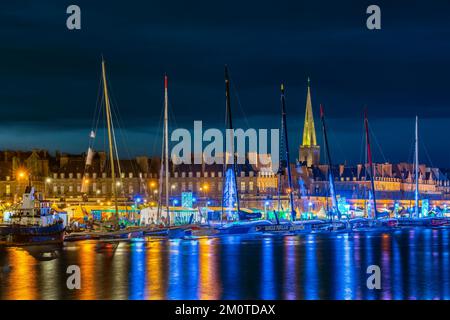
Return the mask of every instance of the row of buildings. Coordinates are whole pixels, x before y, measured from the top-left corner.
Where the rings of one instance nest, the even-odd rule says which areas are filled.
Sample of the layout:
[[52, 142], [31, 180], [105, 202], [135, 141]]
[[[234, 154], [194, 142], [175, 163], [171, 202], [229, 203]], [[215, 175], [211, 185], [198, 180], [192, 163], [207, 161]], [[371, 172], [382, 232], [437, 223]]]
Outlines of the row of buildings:
[[[34, 150], [30, 151], [0, 151], [0, 201], [5, 204], [18, 202], [26, 185], [30, 183], [47, 198], [61, 203], [80, 202], [100, 202], [111, 201], [112, 183], [110, 172], [110, 165], [105, 152], [96, 152], [90, 165], [86, 167], [86, 154], [75, 155], [58, 152], [51, 154], [45, 150]], [[328, 197], [327, 166], [320, 163], [320, 147], [317, 142], [311, 99], [310, 87], [308, 82], [303, 137], [296, 164], [291, 164], [293, 175], [295, 197], [301, 207], [304, 199], [309, 202]], [[196, 200], [212, 205], [219, 205], [222, 194], [223, 178], [223, 169], [221, 165], [194, 164], [170, 165], [170, 199], [174, 204], [179, 203], [182, 192], [191, 191]], [[141, 202], [155, 203], [160, 196], [159, 173], [161, 159], [142, 156], [126, 160], [120, 160], [116, 166], [119, 200], [125, 202]], [[250, 205], [260, 207], [269, 200], [276, 199], [280, 189], [282, 196], [288, 191], [285, 176], [280, 178], [272, 172], [270, 165], [247, 164], [238, 166], [237, 175], [237, 184], [241, 199]], [[390, 202], [397, 200], [411, 201], [415, 188], [414, 166], [409, 163], [382, 163], [375, 165], [375, 186], [378, 199]], [[359, 164], [354, 166], [340, 165], [333, 167], [337, 194], [350, 200], [359, 201], [367, 198], [367, 191], [370, 187], [366, 172], [367, 165]], [[431, 168], [420, 164], [419, 187], [421, 197], [436, 201], [450, 199], [450, 182], [446, 171], [438, 168]]]

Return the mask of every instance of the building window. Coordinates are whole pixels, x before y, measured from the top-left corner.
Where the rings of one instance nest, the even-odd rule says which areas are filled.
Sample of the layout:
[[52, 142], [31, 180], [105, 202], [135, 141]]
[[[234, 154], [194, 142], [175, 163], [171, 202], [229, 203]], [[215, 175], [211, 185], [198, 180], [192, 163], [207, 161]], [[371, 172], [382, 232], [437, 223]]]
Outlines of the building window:
[[189, 182], [188, 187], [190, 191], [193, 191], [193, 183], [191, 182]]
[[129, 178], [133, 178], [133, 173], [131, 171], [129, 174]]
[[249, 191], [253, 191], [254, 187], [254, 183], [255, 182], [251, 181], [249, 183]]
[[199, 178], [201, 177], [201, 172], [196, 172], [196, 177]]
[[107, 186], [108, 185], [104, 184], [102, 186], [102, 193], [105, 194], [107, 193]]
[[219, 178], [222, 177], [222, 172], [218, 172], [218, 176]]
[[204, 177], [207, 178], [208, 176], [208, 172], [204, 172]]
[[79, 183], [77, 186], [77, 192], [80, 193], [81, 191], [81, 186]]
[[244, 181], [242, 181], [240, 185], [242, 185], [240, 187], [241, 191], [244, 191], [245, 193], [246, 189], [246, 185]]
[[61, 179], [64, 179], [65, 174], [63, 173], [61, 173], [60, 176]]
[[77, 173], [77, 179], [81, 179], [81, 173]]
[[214, 178], [215, 176], [215, 172], [211, 172], [211, 177]]
[[125, 178], [125, 173], [121, 173], [121, 178]]
[[6, 187], [6, 192], [5, 190], [6, 194], [6, 195], [10, 195], [11, 193], [11, 188], [9, 184], [7, 184]]
[[186, 173], [184, 172], [182, 172], [182, 178], [185, 178], [186, 177]]
[[60, 189], [60, 193], [63, 194], [64, 194], [64, 185], [61, 185]]
[[97, 189], [95, 181], [93, 184], [92, 182], [92, 188], [93, 192], [96, 192]]
[[6, 181], [10, 181], [10, 176], [6, 176]]
[[96, 179], [97, 177], [97, 173], [93, 173], [93, 178]]
[[178, 172], [175, 172], [174, 175], [175, 178], [178, 178]]
[[243, 170], [240, 175], [241, 177], [245, 177], [245, 173]]
[[134, 190], [133, 185], [129, 185], [129, 193], [131, 196], [134, 192]]
[[186, 183], [184, 182], [181, 183], [182, 189], [181, 191], [186, 191]]
[[53, 186], [53, 192], [55, 195], [58, 191], [58, 188], [55, 184], [55, 186]]
[[188, 175], [188, 177], [192, 178], [193, 177], [193, 173], [191, 172], [189, 172]]
[[249, 174], [250, 177], [253, 177], [254, 176], [254, 172], [252, 171], [250, 171]]
[[69, 185], [69, 192], [72, 193], [73, 191], [73, 186], [71, 185]]
[[57, 179], [57, 173], [53, 173], [53, 178], [56, 179]]
[[69, 179], [72, 179], [73, 177], [73, 173], [69, 173]]

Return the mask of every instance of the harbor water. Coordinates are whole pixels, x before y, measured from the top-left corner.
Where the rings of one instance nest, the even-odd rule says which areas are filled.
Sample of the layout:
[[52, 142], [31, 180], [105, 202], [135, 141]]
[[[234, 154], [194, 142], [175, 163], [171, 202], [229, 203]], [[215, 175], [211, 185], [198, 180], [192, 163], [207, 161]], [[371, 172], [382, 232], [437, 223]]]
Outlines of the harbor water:
[[[109, 242], [85, 241], [66, 243], [62, 246], [0, 247], [0, 299], [450, 299], [450, 265], [449, 246], [450, 228], [406, 228], [385, 232], [380, 231], [343, 233], [309, 234], [290, 236], [231, 236], [191, 240], [139, 239], [123, 242]], [[67, 289], [67, 268], [72, 265], [79, 265], [81, 289]], [[367, 284], [368, 277], [367, 268], [372, 265], [379, 266], [381, 274], [381, 289], [368, 289]]]

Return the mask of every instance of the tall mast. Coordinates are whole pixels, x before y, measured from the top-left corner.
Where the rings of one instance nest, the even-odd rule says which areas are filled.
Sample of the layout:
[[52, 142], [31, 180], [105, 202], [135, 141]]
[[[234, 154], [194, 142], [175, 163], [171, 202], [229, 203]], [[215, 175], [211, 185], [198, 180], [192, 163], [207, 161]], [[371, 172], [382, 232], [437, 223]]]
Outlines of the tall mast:
[[[324, 114], [324, 110], [322, 105], [320, 105], [320, 114], [323, 132], [324, 139], [326, 150], [327, 161], [328, 167], [328, 175], [330, 186], [330, 192], [332, 199], [332, 209], [337, 213], [339, 221], [341, 218], [341, 214], [338, 208], [337, 201], [336, 193], [335, 190], [335, 186], [333, 170], [331, 157], [329, 148], [326, 127]], [[333, 215], [330, 217], [333, 218]]]
[[112, 134], [111, 115], [110, 103], [109, 98], [106, 77], [105, 62], [102, 58], [102, 72], [104, 91], [105, 103], [107, 122], [109, 148], [111, 168], [112, 186], [112, 191], [114, 200], [115, 212], [115, 225], [117, 228], [119, 220], [118, 214], [117, 193], [116, 186], [115, 167], [114, 163], [113, 142]]
[[378, 213], [377, 209], [375, 192], [374, 175], [374, 170], [373, 166], [371, 149], [370, 145], [369, 132], [368, 125], [367, 110], [365, 110], [364, 116], [364, 120], [366, 135], [367, 156], [369, 164], [369, 173], [371, 181], [372, 194], [374, 206], [374, 217], [378, 219]]
[[415, 216], [419, 218], [419, 167], [418, 146], [418, 116], [416, 116], [415, 129]]
[[170, 225], [169, 199], [169, 163], [168, 158], [169, 160], [168, 153], [168, 79], [167, 75], [165, 75], [164, 80], [165, 93], [164, 118], [164, 144], [165, 154], [164, 158], [165, 168], [165, 189], [166, 205], [168, 224]]
[[[233, 129], [231, 108], [230, 93], [230, 87], [228, 69], [227, 65], [225, 65], [225, 83], [226, 105], [226, 129], [229, 129], [230, 136], [229, 139], [233, 161], [232, 165], [231, 184], [232, 192], [234, 192], [236, 197], [237, 212], [239, 216], [240, 211], [239, 196], [237, 185], [236, 172], [236, 161], [237, 163], [236, 155], [234, 149], [234, 136]], [[231, 190], [225, 190], [227, 185], [226, 172], [228, 171], [227, 166], [227, 156], [225, 152], [224, 171], [223, 182], [224, 180], [223, 196], [227, 197], [226, 196], [225, 192], [229, 192]], [[228, 206], [233, 206], [233, 203], [228, 203]], [[227, 199], [228, 202], [231, 199]], [[222, 201], [222, 207], [223, 205], [223, 199]]]
[[296, 217], [296, 213], [294, 205], [293, 193], [293, 189], [291, 173], [290, 165], [289, 148], [288, 140], [287, 125], [286, 116], [285, 101], [284, 86], [285, 85], [281, 84], [281, 106], [282, 120], [282, 124], [284, 133], [285, 151], [285, 158], [288, 178], [289, 196], [291, 215], [292, 220], [295, 221]]

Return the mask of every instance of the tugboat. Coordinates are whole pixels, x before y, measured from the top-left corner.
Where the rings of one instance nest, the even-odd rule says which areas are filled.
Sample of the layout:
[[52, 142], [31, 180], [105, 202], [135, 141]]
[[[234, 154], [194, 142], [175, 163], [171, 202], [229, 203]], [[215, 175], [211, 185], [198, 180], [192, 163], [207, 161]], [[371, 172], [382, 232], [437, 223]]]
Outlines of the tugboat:
[[30, 185], [26, 187], [21, 208], [13, 210], [8, 221], [8, 233], [6, 237], [6, 245], [25, 245], [48, 244], [63, 243], [65, 224], [63, 217], [53, 211], [48, 201], [44, 201], [35, 197], [35, 188]]

